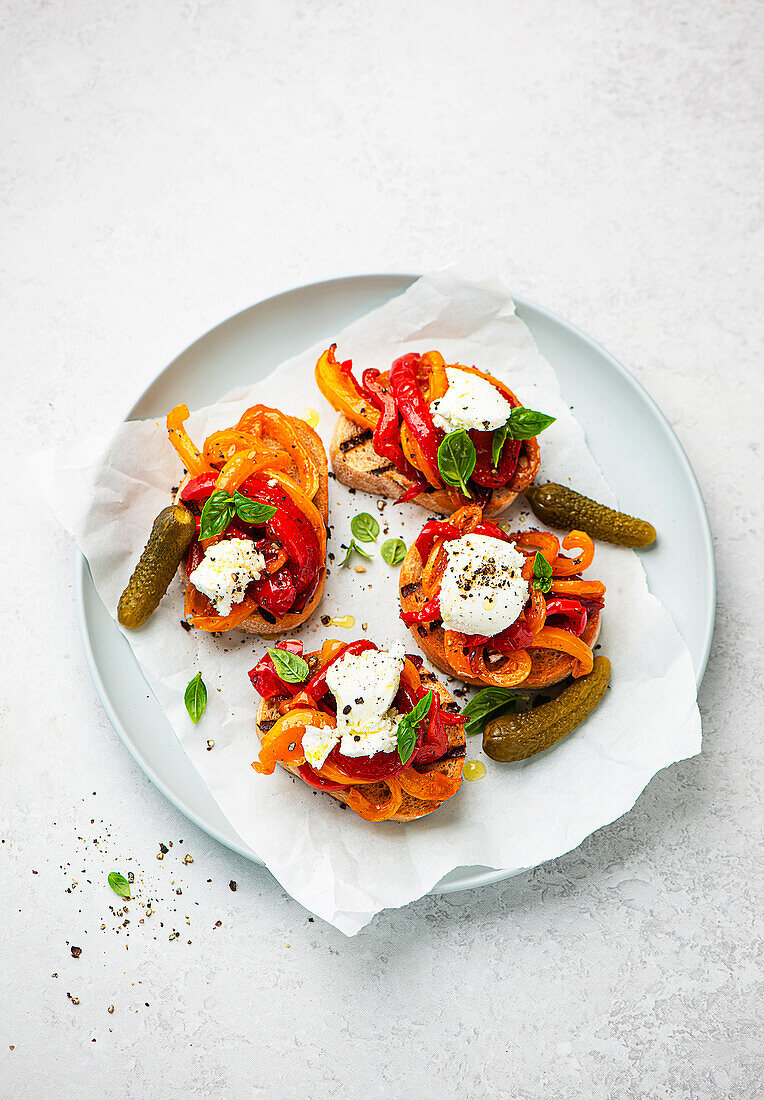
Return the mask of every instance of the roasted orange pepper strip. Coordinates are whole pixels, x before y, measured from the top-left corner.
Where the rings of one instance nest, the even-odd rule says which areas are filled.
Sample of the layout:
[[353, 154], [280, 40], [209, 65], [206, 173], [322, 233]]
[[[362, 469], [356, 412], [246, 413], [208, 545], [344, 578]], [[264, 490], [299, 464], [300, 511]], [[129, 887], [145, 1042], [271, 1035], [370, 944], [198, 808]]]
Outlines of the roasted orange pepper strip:
[[546, 626], [534, 636], [529, 648], [542, 648], [555, 650], [568, 654], [573, 657], [575, 661], [572, 674], [575, 679], [592, 671], [593, 663], [593, 652], [582, 640], [566, 630], [554, 627]]
[[245, 432], [254, 430], [261, 440], [264, 434], [278, 442], [291, 459], [298, 473], [300, 484], [306, 495], [313, 499], [319, 487], [319, 477], [318, 470], [309, 452], [300, 439], [298, 432], [291, 420], [278, 410], [262, 405], [257, 405], [245, 411], [237, 425], [237, 430]]
[[473, 673], [483, 681], [493, 686], [509, 688], [519, 685], [525, 680], [531, 671], [532, 663], [531, 657], [526, 649], [518, 650], [511, 653], [499, 669], [492, 669], [485, 663], [483, 646], [476, 654]]
[[540, 551], [549, 564], [552, 565], [560, 553], [560, 544], [558, 538], [550, 532], [535, 530], [530, 530], [511, 535], [515, 544], [521, 551], [526, 548]]
[[350, 808], [359, 816], [368, 821], [376, 822], [389, 819], [399, 808], [402, 800], [401, 784], [396, 779], [390, 778], [382, 781], [386, 784], [389, 790], [389, 794], [387, 798], [381, 801], [374, 801], [352, 788], [347, 791], [346, 795]]
[[420, 585], [422, 593], [427, 601], [433, 597], [438, 589], [446, 568], [448, 559], [441, 540], [436, 540], [434, 544], [422, 573]]
[[578, 557], [573, 559], [558, 557], [551, 562], [554, 578], [568, 576], [582, 572], [591, 565], [594, 557], [594, 543], [590, 536], [583, 532], [575, 530], [571, 532], [562, 539], [562, 547], [567, 550], [572, 549], [578, 549], [582, 552]]
[[473, 677], [473, 673], [469, 659], [464, 651], [464, 644], [465, 634], [456, 631], [444, 630], [444, 650], [446, 659], [457, 678]]
[[444, 396], [448, 388], [448, 381], [445, 371], [445, 361], [442, 355], [436, 351], [431, 351], [423, 354], [420, 361], [420, 368], [428, 371], [427, 388], [427, 399], [430, 403]]
[[461, 785], [461, 775], [450, 777], [444, 775], [438, 771], [432, 771], [428, 773], [419, 773], [412, 766], [396, 777], [403, 791], [423, 801], [435, 801], [442, 802], [454, 795]]
[[606, 588], [603, 582], [583, 580], [552, 579], [551, 594], [563, 596], [576, 596], [595, 599], [601, 598], [605, 594]]
[[531, 584], [529, 589], [530, 597], [530, 606], [526, 612], [526, 624], [533, 634], [537, 634], [544, 626], [546, 618], [546, 602], [542, 592]]
[[186, 588], [184, 613], [185, 617], [195, 628], [209, 632], [223, 632], [234, 628], [246, 619], [257, 608], [257, 602], [255, 596], [248, 596], [242, 602], [235, 605], [228, 616], [220, 616], [215, 612], [213, 604], [195, 588], [193, 584], [189, 583]]
[[190, 414], [188, 407], [184, 404], [178, 404], [167, 414], [166, 423], [170, 441], [190, 475], [196, 476], [212, 472], [212, 467], [207, 463], [202, 454], [193, 442], [186, 431], [184, 425]]
[[371, 403], [366, 400], [352, 377], [341, 370], [341, 366], [335, 356], [335, 343], [320, 356], [315, 369], [316, 382], [320, 391], [332, 407], [365, 429], [373, 430], [379, 419], [380, 413]]
[[310, 709], [292, 710], [280, 718], [262, 740], [258, 761], [253, 762], [252, 768], [260, 774], [273, 774], [277, 761], [291, 767], [305, 763], [305, 756], [302, 747], [302, 738], [306, 727], [315, 726], [322, 728], [336, 725], [334, 718], [319, 711]]

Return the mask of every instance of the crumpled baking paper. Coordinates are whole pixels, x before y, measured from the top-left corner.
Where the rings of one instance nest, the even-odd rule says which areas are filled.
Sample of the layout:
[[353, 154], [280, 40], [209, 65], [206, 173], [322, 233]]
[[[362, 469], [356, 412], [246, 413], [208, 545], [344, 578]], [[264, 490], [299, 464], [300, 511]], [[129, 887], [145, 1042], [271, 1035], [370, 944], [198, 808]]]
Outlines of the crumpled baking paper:
[[[664, 607], [649, 591], [636, 553], [599, 544], [590, 575], [608, 586], [600, 644], [612, 663], [612, 685], [601, 705], [575, 733], [539, 757], [515, 764], [496, 764], [482, 755], [479, 737], [468, 741], [468, 759], [481, 759], [488, 770], [481, 781], [464, 783], [458, 795], [431, 816], [412, 823], [367, 823], [278, 769], [272, 777], [258, 776], [250, 766], [259, 749], [252, 723], [258, 699], [246, 674], [266, 649], [264, 640], [237, 632], [218, 638], [181, 629], [182, 585], [177, 577], [153, 618], [139, 632], [125, 632], [136, 659], [182, 745], [232, 825], [294, 899], [348, 935], [356, 934], [381, 909], [402, 906], [428, 892], [444, 874], [461, 865], [524, 870], [571, 850], [596, 829], [626, 813], [656, 771], [699, 752], [701, 731], [691, 655]], [[408, 291], [336, 334], [339, 358], [352, 358], [359, 372], [372, 365], [385, 369], [402, 353], [437, 348], [448, 362], [472, 363], [506, 381], [527, 405], [558, 417], [542, 438], [542, 478], [568, 483], [608, 505], [617, 502], [586, 445], [582, 429], [562, 400], [555, 373], [516, 314], [510, 293], [497, 280], [474, 280], [447, 269], [419, 279]], [[54, 512], [86, 556], [98, 592], [112, 614], [156, 516], [181, 478], [180, 466], [160, 421], [126, 422], [100, 437], [75, 441], [38, 456], [35, 467]], [[333, 555], [322, 605], [297, 633], [311, 652], [325, 637], [369, 637], [383, 647], [400, 638], [414, 652], [416, 644], [398, 618], [397, 571], [384, 563], [378, 550], [385, 538], [402, 537], [409, 546], [428, 516], [413, 504], [397, 507], [330, 481], [330, 551]], [[271, 376], [192, 414], [187, 427], [198, 442], [215, 429], [231, 426], [247, 406], [260, 401], [298, 416], [309, 406], [320, 412], [319, 431], [327, 448], [336, 416], [317, 391], [312, 370], [323, 347], [318, 345], [281, 365]], [[364, 573], [338, 567], [350, 538], [350, 518], [363, 510], [378, 518], [383, 528]], [[208, 709], [198, 727], [191, 723], [183, 703], [184, 688], [200, 669], [209, 691]], [[326, 615], [355, 616], [352, 630], [320, 624]], [[507, 513], [515, 523], [522, 511], [522, 499]]]

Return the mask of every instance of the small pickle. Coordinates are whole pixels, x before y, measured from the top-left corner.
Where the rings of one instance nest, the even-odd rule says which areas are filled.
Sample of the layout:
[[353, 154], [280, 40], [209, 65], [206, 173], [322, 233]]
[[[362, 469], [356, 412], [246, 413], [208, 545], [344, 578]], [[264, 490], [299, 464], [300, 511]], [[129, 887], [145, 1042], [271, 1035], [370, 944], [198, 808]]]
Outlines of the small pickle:
[[176, 504], [167, 507], [157, 516], [146, 546], [118, 604], [118, 620], [126, 628], [135, 629], [143, 625], [157, 608], [176, 572], [183, 556], [195, 535], [196, 527], [195, 517], [182, 505]]
[[572, 732], [596, 707], [603, 697], [610, 679], [610, 662], [605, 656], [599, 656], [594, 659], [593, 670], [589, 675], [576, 680], [555, 699], [526, 712], [502, 716], [488, 723], [483, 733], [483, 749], [491, 759], [502, 762], [512, 762], [526, 759], [548, 748]]
[[567, 487], [552, 482], [542, 485], [532, 485], [524, 491], [535, 515], [543, 522], [552, 527], [569, 529], [574, 527], [599, 540], [632, 548], [641, 548], [649, 545], [656, 540], [656, 530], [650, 523], [606, 507]]

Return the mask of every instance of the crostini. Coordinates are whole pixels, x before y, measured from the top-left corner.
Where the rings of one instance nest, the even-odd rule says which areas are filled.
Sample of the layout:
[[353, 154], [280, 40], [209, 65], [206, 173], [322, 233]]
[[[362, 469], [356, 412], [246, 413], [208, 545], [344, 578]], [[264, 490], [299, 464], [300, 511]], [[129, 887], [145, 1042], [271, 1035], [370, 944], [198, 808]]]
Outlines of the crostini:
[[259, 774], [272, 775], [277, 763], [312, 787], [325, 792], [368, 821], [411, 821], [429, 814], [457, 792], [461, 784], [465, 753], [464, 721], [453, 698], [425, 667], [420, 657], [404, 654], [401, 642], [386, 651], [365, 639], [348, 643], [326, 640], [319, 651], [304, 655], [301, 641], [284, 641], [269, 651], [248, 675], [261, 700], [254, 723], [260, 743], [259, 759], [251, 765]]
[[440, 352], [410, 353], [395, 360], [389, 371], [365, 369], [360, 382], [353, 376], [351, 360], [338, 362], [334, 344], [319, 357], [315, 372], [317, 386], [339, 415], [330, 446], [331, 465], [338, 480], [353, 488], [402, 501], [412, 501], [432, 511], [448, 515], [471, 500], [479, 504], [487, 516], [501, 514], [534, 479], [541, 463], [537, 435], [554, 421], [553, 417], [527, 409], [504, 383], [479, 369], [458, 364], [447, 365]]
[[236, 628], [262, 635], [275, 635], [297, 627], [308, 619], [322, 598], [326, 574], [326, 527], [328, 515], [328, 471], [326, 454], [320, 438], [305, 421], [260, 404], [247, 409], [234, 427], [213, 433], [199, 450], [183, 427], [189, 414], [186, 405], [177, 405], [166, 417], [170, 440], [187, 471], [175, 499], [195, 516], [196, 534], [185, 556], [186, 587], [184, 617], [191, 626], [212, 633]]
[[[591, 672], [605, 594], [604, 584], [580, 578], [594, 558], [592, 538], [577, 530], [560, 540], [552, 533], [537, 530], [509, 533], [482, 517], [479, 507], [470, 504], [452, 515], [448, 521], [429, 520], [400, 566], [401, 617], [427, 658], [442, 671], [466, 683], [507, 688], [541, 688]], [[562, 554], [562, 549], [576, 553], [572, 558]]]

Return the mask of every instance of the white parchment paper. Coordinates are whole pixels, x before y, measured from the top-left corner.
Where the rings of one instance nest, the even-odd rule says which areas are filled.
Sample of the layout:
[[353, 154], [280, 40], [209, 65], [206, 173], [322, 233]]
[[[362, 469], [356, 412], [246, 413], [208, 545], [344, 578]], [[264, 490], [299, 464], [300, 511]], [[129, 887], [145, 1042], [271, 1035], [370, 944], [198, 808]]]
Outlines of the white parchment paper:
[[[263, 640], [236, 632], [219, 639], [181, 629], [182, 585], [177, 578], [152, 620], [138, 632], [125, 632], [135, 656], [182, 745], [238, 834], [256, 851], [286, 890], [310, 910], [352, 936], [383, 908], [402, 906], [425, 893], [457, 865], [523, 869], [571, 850], [591, 832], [625, 813], [657, 770], [700, 751], [700, 722], [691, 657], [665, 608], [649, 591], [636, 553], [599, 544], [588, 575], [606, 582], [607, 592], [600, 643], [612, 662], [612, 686], [603, 703], [581, 728], [547, 753], [523, 763], [502, 766], [483, 757], [478, 737], [468, 742], [468, 758], [484, 760], [488, 774], [478, 782], [464, 783], [458, 795], [431, 816], [413, 823], [368, 824], [279, 770], [271, 777], [259, 777], [250, 766], [258, 751], [252, 720], [258, 700], [246, 674], [266, 648]], [[359, 373], [369, 365], [383, 369], [406, 351], [441, 350], [447, 361], [474, 364], [506, 381], [525, 403], [559, 418], [542, 436], [542, 478], [567, 483], [605, 503], [615, 504], [614, 496], [588, 450], [581, 427], [561, 400], [557, 378], [517, 316], [509, 292], [495, 280], [476, 281], [447, 270], [422, 278], [405, 293], [337, 334], [338, 358], [352, 358]], [[100, 437], [76, 441], [38, 456], [34, 469], [55, 513], [87, 557], [98, 592], [112, 615], [153, 522], [180, 478], [180, 466], [160, 421], [126, 422]], [[353, 493], [331, 480], [329, 550], [341, 561], [352, 515], [365, 510], [378, 517], [384, 528], [364, 574], [330, 565], [324, 599], [314, 619], [297, 632], [310, 652], [326, 637], [370, 637], [382, 647], [399, 638], [414, 652], [417, 646], [398, 618], [397, 573], [380, 558], [379, 547], [386, 537], [402, 537], [409, 546], [428, 516], [414, 505], [377, 507], [377, 498]], [[298, 416], [308, 406], [320, 412], [319, 431], [327, 447], [336, 416], [317, 391], [312, 373], [322, 345], [283, 363], [270, 377], [193, 414], [187, 427], [198, 442], [215, 429], [231, 426], [248, 405], [261, 401]], [[186, 714], [182, 693], [199, 669], [210, 691], [207, 712], [196, 728]], [[355, 628], [322, 627], [320, 615], [354, 615]], [[515, 520], [523, 507], [520, 500], [508, 514]]]

